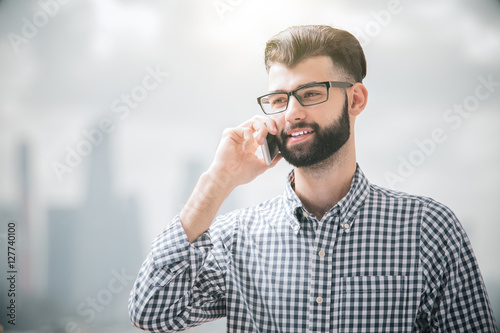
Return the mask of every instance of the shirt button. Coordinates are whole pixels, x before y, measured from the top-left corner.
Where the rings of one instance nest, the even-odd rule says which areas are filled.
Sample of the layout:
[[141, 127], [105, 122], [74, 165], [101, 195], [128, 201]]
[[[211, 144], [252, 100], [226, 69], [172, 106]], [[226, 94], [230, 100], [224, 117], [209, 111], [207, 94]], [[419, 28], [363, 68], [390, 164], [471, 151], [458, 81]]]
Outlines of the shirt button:
[[303, 215], [306, 219], [307, 218], [309, 217], [309, 213], [305, 210], [303, 210]]
[[350, 227], [348, 223], [346, 223], [343, 225], [344, 229], [349, 229]]
[[319, 257], [323, 258], [325, 256], [325, 252], [322, 250], [321, 249], [318, 253]]
[[324, 303], [323, 302], [323, 298], [320, 296], [316, 298], [317, 305], [318, 304]]

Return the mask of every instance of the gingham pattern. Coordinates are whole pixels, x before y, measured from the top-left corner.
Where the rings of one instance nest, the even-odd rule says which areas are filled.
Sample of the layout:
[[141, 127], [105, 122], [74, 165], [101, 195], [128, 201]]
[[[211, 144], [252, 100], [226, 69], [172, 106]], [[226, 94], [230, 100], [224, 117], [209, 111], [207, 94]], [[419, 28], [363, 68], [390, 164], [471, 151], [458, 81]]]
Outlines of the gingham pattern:
[[156, 239], [133, 288], [129, 304], [130, 318], [136, 326], [148, 331], [159, 332], [179, 331], [218, 318], [227, 316], [227, 332], [497, 332], [490, 305], [476, 260], [465, 232], [453, 213], [446, 207], [430, 199], [387, 190], [370, 184], [358, 167], [349, 193], [319, 221], [305, 211], [293, 188], [293, 173], [283, 194], [256, 207], [239, 210], [217, 218], [210, 229], [190, 245], [177, 216]]

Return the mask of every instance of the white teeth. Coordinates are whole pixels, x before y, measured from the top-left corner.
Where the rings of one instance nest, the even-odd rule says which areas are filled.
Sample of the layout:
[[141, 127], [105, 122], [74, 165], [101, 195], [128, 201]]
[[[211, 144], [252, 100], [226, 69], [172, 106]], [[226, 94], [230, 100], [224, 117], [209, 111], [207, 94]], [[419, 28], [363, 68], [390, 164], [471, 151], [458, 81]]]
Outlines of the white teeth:
[[307, 134], [314, 132], [312, 131], [300, 131], [302, 132], [298, 132], [290, 134], [290, 136], [295, 137], [301, 136]]

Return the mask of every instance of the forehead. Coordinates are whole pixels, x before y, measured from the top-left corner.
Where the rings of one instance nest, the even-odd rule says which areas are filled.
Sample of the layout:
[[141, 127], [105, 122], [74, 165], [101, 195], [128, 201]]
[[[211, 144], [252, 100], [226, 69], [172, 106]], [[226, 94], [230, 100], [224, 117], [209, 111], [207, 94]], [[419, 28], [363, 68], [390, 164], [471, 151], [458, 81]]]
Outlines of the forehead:
[[305, 59], [293, 67], [288, 67], [281, 63], [274, 63], [269, 67], [268, 84], [269, 91], [284, 90], [288, 91], [293, 90], [298, 87], [311, 82], [315, 82], [337, 80], [339, 75], [339, 71], [337, 71], [330, 57], [326, 56], [318, 56]]

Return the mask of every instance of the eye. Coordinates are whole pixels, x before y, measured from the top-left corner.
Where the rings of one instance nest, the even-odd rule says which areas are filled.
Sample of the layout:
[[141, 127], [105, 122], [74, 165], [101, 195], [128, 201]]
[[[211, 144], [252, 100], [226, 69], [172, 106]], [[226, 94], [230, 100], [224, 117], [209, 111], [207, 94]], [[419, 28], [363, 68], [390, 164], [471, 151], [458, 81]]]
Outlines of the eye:
[[278, 104], [286, 102], [286, 100], [282, 98], [278, 98], [274, 100], [273, 99], [273, 104]]
[[269, 103], [273, 106], [275, 106], [285, 104], [287, 103], [287, 96], [285, 95], [277, 95], [273, 96], [270, 96], [269, 99]]
[[305, 101], [314, 101], [318, 99], [322, 99], [325, 94], [325, 92], [320, 89], [316, 89], [318, 88], [314, 89], [307, 89], [301, 92], [300, 95], [301, 99]]
[[321, 94], [318, 92], [313, 91], [309, 91], [305, 93], [303, 97], [304, 98], [310, 98]]

